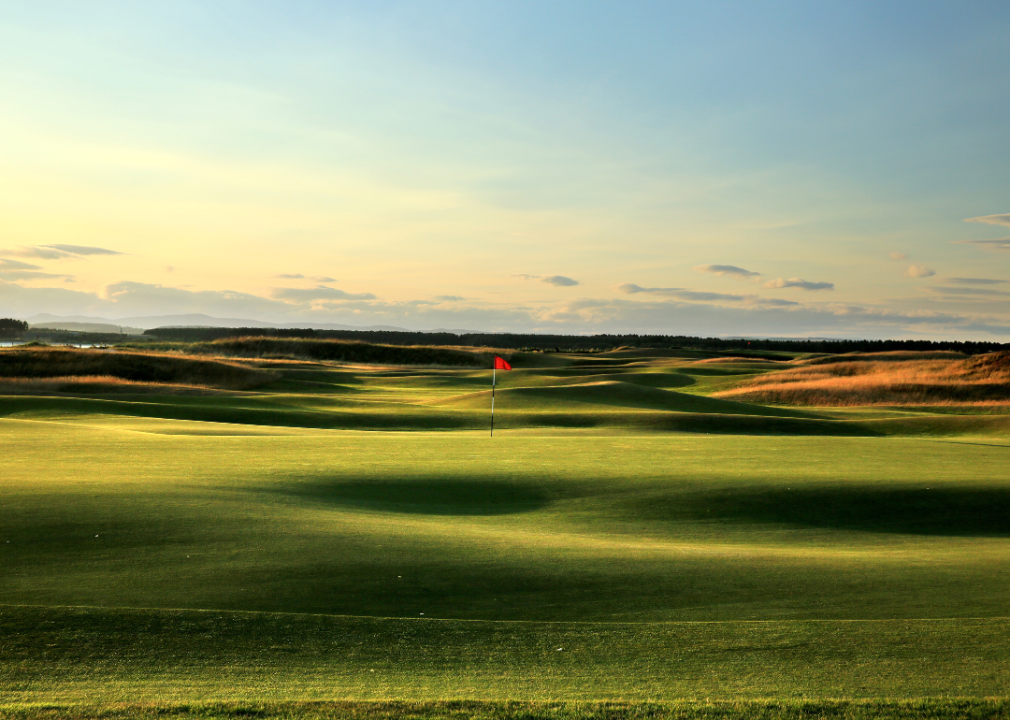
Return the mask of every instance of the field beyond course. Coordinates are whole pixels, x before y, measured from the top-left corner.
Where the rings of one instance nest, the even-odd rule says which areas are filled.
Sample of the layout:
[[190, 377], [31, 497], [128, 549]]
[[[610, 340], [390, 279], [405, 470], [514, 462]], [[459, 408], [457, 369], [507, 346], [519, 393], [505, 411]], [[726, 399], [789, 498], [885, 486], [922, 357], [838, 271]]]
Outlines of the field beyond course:
[[469, 367], [377, 365], [299, 357], [290, 347], [267, 358], [158, 352], [157, 368], [204, 374], [194, 394], [157, 389], [182, 381], [161, 375], [135, 390], [63, 379], [149, 366], [102, 349], [58, 357], [60, 383], [0, 397], [0, 508], [0, 716], [21, 717], [464, 717], [1004, 717], [1010, 678], [1010, 416], [999, 406], [955, 405], [816, 407], [757, 404], [714, 395], [768, 381], [798, 365], [788, 356], [738, 358], [685, 351], [621, 351], [594, 355], [514, 354], [514, 371], [497, 373], [494, 438], [490, 437], [490, 370]]

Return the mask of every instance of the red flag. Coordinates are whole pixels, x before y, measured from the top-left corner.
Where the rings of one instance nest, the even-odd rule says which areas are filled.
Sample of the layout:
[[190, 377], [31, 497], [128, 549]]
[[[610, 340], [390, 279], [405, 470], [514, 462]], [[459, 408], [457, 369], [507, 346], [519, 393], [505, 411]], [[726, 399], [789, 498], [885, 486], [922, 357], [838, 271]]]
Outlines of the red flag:
[[505, 360], [501, 357], [495, 356], [495, 360], [494, 369], [512, 370], [512, 366]]

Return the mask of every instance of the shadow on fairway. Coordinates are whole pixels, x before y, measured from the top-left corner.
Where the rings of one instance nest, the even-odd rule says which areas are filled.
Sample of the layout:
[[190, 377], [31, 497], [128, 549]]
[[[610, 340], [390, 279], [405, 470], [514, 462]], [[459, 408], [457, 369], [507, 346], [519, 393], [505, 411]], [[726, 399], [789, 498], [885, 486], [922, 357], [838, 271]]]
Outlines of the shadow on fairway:
[[362, 482], [316, 481], [280, 489], [286, 495], [315, 502], [344, 507], [351, 507], [385, 512], [436, 515], [501, 515], [535, 511], [549, 504], [549, 497], [534, 488], [501, 481], [477, 481], [434, 479], [414, 479], [397, 482]]
[[885, 533], [946, 536], [1010, 536], [1010, 489], [937, 487], [924, 485], [918, 488], [829, 487], [819, 488], [787, 489], [780, 488], [763, 490], [739, 489], [642, 501], [640, 511], [645, 517], [676, 519], [738, 521]]

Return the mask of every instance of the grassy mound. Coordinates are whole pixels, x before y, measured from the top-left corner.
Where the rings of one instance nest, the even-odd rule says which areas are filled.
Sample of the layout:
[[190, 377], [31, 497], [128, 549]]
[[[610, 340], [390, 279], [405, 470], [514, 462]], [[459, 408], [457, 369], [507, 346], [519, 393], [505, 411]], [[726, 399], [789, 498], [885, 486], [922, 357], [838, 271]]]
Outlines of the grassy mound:
[[232, 389], [247, 389], [263, 385], [276, 379], [277, 375], [271, 372], [231, 362], [170, 354], [110, 351], [106, 350], [40, 347], [17, 347], [0, 351], [0, 392], [23, 392], [70, 391], [90, 388], [94, 391], [138, 391], [145, 385], [164, 386], [190, 386]]
[[825, 355], [817, 355], [805, 358], [801, 357], [791, 361], [795, 364], [810, 365], [817, 365], [854, 362], [896, 362], [930, 360], [957, 360], [969, 357], [963, 353], [952, 351], [890, 351], [875, 353], [849, 353]]
[[716, 393], [719, 397], [751, 402], [816, 406], [975, 405], [1010, 405], [1010, 352], [1000, 352], [966, 358], [958, 353], [934, 353], [887, 353], [817, 358], [781, 372], [768, 373], [731, 389]]
[[[591, 406], [603, 408], [628, 408], [689, 413], [706, 413], [752, 415], [801, 416], [798, 412], [688, 394], [621, 381], [605, 380], [585, 383], [534, 387], [507, 388], [496, 391], [501, 406], [518, 411], [540, 410], [544, 411], [573, 410], [593, 411]], [[471, 409], [484, 409], [490, 406], [490, 390], [435, 401], [432, 405]]]
[[251, 358], [286, 358], [303, 360], [330, 361], [383, 365], [419, 365], [461, 367], [492, 367], [493, 352], [476, 352], [470, 349], [429, 346], [404, 346], [375, 344], [357, 341], [259, 337], [238, 338], [225, 338], [205, 343], [197, 343], [187, 346], [188, 352]]

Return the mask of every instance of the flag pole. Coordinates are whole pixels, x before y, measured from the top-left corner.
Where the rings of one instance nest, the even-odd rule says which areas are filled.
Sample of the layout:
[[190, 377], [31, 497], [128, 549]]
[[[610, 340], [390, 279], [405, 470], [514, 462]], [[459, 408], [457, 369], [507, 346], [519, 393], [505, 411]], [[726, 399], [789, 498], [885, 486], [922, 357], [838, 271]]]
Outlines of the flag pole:
[[493, 437], [493, 430], [494, 408], [494, 396], [496, 380], [496, 375], [497, 363], [495, 363], [495, 367], [493, 369], [492, 399], [491, 410], [491, 437]]

